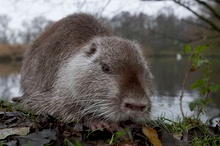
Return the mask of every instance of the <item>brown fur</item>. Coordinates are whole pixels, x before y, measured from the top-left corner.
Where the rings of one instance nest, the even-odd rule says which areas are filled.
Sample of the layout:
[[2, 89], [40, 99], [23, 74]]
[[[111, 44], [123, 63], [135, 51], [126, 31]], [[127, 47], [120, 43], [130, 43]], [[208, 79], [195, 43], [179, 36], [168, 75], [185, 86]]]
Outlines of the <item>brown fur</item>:
[[[95, 19], [92, 16], [84, 14], [74, 14], [76, 15], [71, 15], [59, 21], [53, 25], [40, 35], [29, 47], [25, 54], [21, 74], [21, 88], [25, 96], [31, 94], [36, 91], [44, 92], [50, 90], [54, 81], [56, 77], [57, 70], [63, 61], [64, 62], [71, 54], [69, 53], [74, 53], [78, 47], [78, 50], [83, 43], [85, 43], [95, 36], [111, 36], [111, 32], [105, 28]], [[75, 50], [72, 49], [75, 48]]]
[[21, 74], [21, 89], [23, 93], [21, 103], [24, 108], [30, 109], [39, 114], [47, 114], [70, 121], [71, 120], [79, 120], [85, 117], [91, 121], [102, 120], [109, 122], [118, 122], [126, 120], [132, 120], [136, 122], [145, 122], [149, 117], [151, 105], [150, 100], [153, 90], [152, 76], [138, 44], [132, 41], [113, 36], [113, 33], [103, 26], [91, 15], [78, 13], [67, 17], [55, 23], [37, 38], [30, 46], [25, 54]]

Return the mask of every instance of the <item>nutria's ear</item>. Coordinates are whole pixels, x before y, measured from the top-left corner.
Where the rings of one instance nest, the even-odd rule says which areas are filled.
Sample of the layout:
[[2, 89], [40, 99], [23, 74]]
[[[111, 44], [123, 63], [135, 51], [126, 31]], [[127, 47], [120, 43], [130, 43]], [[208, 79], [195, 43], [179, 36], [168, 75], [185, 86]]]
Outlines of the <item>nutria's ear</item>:
[[96, 53], [97, 49], [97, 47], [95, 43], [93, 43], [89, 46], [91, 47], [86, 51], [86, 55], [89, 57], [90, 57]]

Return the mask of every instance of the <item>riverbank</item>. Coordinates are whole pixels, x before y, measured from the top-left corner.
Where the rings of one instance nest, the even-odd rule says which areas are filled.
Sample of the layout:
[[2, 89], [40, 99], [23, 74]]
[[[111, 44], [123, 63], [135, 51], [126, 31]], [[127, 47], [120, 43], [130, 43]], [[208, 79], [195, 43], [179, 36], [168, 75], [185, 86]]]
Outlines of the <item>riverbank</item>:
[[[21, 62], [23, 57], [23, 55], [28, 45], [16, 45], [0, 44], [0, 62]], [[160, 52], [151, 52], [150, 54], [146, 54], [147, 57], [150, 58], [159, 58], [174, 57], [178, 59], [184, 57], [188, 57], [185, 55], [183, 55], [181, 51], [165, 51]], [[219, 58], [220, 56], [220, 54], [218, 53], [207, 52], [206, 57], [213, 58]]]
[[4, 44], [0, 44], [0, 62], [20, 62], [22, 59], [23, 54], [25, 51], [27, 47], [27, 45], [12, 45]]
[[110, 132], [105, 129], [92, 131], [86, 127], [82, 126], [82, 123], [71, 122], [69, 123], [63, 121], [55, 118], [49, 115], [44, 116], [40, 115], [35, 115], [28, 111], [23, 111], [19, 106], [14, 103], [11, 103], [0, 101], [0, 146], [7, 145], [21, 145], [42, 146], [46, 145], [57, 146], [61, 145], [68, 146], [131, 146], [135, 146], [139, 145], [146, 146], [152, 145], [159, 146], [176, 146], [180, 145], [189, 146], [200, 146], [207, 145], [218, 146], [220, 143], [220, 129], [219, 125], [220, 123], [216, 122], [216, 126], [212, 127], [201, 123], [198, 119], [184, 118], [183, 120], [175, 122], [171, 120], [161, 117], [156, 121], [151, 121], [146, 125], [126, 124], [121, 123], [123, 130], [119, 132]]

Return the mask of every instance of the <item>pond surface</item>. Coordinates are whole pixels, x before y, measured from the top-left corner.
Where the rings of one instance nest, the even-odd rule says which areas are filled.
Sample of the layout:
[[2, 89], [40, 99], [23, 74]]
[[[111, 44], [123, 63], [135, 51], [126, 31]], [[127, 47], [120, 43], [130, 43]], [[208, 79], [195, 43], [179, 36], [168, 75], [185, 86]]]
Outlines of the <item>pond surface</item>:
[[[159, 116], [164, 116], [171, 119], [175, 120], [178, 116], [181, 116], [180, 110], [179, 101], [180, 92], [186, 69], [187, 65], [187, 59], [182, 59], [178, 61], [174, 58], [151, 58], [150, 63], [151, 69], [155, 77], [156, 83], [156, 92], [154, 97], [152, 97], [152, 106], [153, 104], [152, 113], [152, 117], [155, 118]], [[10, 99], [16, 96], [20, 96], [19, 89], [19, 85], [20, 75], [19, 75], [21, 64], [16, 63], [8, 64], [4, 64], [0, 63], [0, 97], [3, 99]], [[188, 104], [195, 99], [199, 97], [203, 97], [199, 94], [199, 91], [191, 91], [190, 86], [195, 80], [202, 77], [202, 72], [194, 72], [196, 73], [191, 73], [187, 82], [186, 87], [184, 91], [183, 104], [183, 110], [187, 115], [191, 115], [193, 113], [189, 109]], [[211, 95], [211, 99], [214, 101], [206, 108], [206, 112], [200, 117], [205, 123], [207, 119], [215, 117], [219, 117], [220, 111], [220, 94], [219, 91], [216, 95]], [[212, 76], [212, 80], [220, 84], [220, 76], [219, 78], [220, 70], [220, 59], [209, 59], [213, 62], [212, 69], [213, 73]]]

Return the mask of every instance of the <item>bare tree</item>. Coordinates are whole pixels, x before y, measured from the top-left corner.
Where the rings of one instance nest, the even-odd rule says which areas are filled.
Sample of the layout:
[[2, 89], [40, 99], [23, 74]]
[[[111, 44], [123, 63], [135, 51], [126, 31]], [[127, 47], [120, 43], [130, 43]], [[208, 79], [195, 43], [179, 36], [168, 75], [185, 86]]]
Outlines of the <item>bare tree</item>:
[[[220, 33], [220, 26], [218, 25], [220, 21], [220, 12], [219, 10], [220, 0], [211, 0], [213, 1], [207, 0], [141, 0], [144, 1], [156, 1], [154, 2], [163, 1], [172, 1], [177, 4], [183, 7], [194, 14], [196, 16], [201, 20], [206, 23], [209, 27], [209, 29], [213, 30], [219, 33]], [[198, 6], [203, 8], [203, 11], [199, 11], [198, 9], [194, 9], [195, 6]], [[211, 18], [210, 20], [210, 16], [217, 18], [215, 20], [214, 22]], [[206, 15], [205, 16], [204, 11], [207, 12], [208, 15]]]
[[23, 27], [26, 29], [24, 31], [20, 32], [21, 40], [22, 38], [23, 43], [27, 44], [33, 41], [46, 27], [52, 23], [53, 22], [48, 20], [44, 17], [38, 17], [34, 18], [31, 22], [29, 22], [24, 21], [23, 23]]
[[10, 18], [6, 15], [0, 15], [0, 43], [9, 43], [8, 36], [9, 30], [9, 26]]

